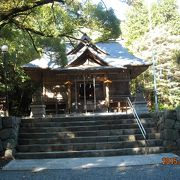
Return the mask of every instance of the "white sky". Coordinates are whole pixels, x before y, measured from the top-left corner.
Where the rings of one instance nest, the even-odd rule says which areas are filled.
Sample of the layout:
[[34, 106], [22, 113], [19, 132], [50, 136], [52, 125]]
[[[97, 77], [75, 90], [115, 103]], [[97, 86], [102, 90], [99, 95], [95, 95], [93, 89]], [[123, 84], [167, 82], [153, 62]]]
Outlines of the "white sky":
[[118, 18], [123, 19], [124, 19], [124, 15], [126, 10], [127, 10], [127, 5], [126, 4], [121, 2], [118, 0], [103, 0], [107, 7], [112, 7], [113, 8], [115, 13]]
[[[124, 16], [127, 6], [125, 3], [120, 2], [120, 0], [103, 0], [107, 7], [107, 8], [111, 7], [113, 8], [116, 15], [119, 19], [124, 19], [125, 16]], [[100, 1], [100, 0], [91, 0], [95, 3], [101, 2]]]

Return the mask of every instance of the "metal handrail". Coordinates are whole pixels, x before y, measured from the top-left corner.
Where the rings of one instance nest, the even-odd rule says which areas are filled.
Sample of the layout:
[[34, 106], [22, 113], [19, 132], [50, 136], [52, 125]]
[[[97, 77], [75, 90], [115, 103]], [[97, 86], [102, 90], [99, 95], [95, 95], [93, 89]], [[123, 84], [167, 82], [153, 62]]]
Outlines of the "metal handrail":
[[144, 126], [143, 126], [141, 121], [134, 107], [133, 106], [131, 101], [129, 97], [127, 97], [127, 101], [129, 105], [132, 110], [134, 116], [137, 123], [144, 138], [145, 142], [145, 153], [148, 154], [149, 152], [148, 143], [147, 138], [147, 134], [145, 128], [144, 130]]
[[132, 110], [133, 114], [138, 125], [143, 136], [146, 141], [147, 139], [147, 134], [145, 130], [139, 117], [134, 107], [133, 106], [131, 101], [129, 97], [127, 97], [127, 101], [129, 105]]

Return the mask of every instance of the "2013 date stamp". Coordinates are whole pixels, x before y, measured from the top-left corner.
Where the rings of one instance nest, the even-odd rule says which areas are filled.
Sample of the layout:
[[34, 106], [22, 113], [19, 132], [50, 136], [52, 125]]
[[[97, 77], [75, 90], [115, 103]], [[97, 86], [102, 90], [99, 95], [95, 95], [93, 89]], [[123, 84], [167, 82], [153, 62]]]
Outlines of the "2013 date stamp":
[[163, 157], [162, 160], [162, 164], [167, 165], [180, 165], [180, 158], [179, 160], [175, 157], [170, 158], [168, 157]]

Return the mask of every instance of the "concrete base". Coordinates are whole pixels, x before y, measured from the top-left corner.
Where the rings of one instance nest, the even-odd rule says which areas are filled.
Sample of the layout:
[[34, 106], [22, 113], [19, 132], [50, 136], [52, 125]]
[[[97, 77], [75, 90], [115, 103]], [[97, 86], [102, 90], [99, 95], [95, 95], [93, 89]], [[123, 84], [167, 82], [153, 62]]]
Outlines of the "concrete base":
[[37, 118], [41, 117], [45, 117], [46, 114], [45, 110], [46, 106], [44, 105], [32, 105], [34, 104], [30, 105], [31, 110], [31, 114], [30, 117], [35, 117], [33, 118], [39, 117]]
[[35, 172], [41, 171], [46, 169], [82, 169], [87, 168], [108, 167], [119, 167], [130, 166], [145, 165], [162, 164], [162, 158], [166, 157], [171, 158], [179, 158], [178, 156], [172, 153], [164, 153], [160, 154], [155, 154], [143, 155], [123, 156], [104, 157], [100, 157], [80, 158], [69, 158], [53, 159], [49, 159], [21, 160], [14, 160], [12, 161], [3, 168], [3, 170], [29, 170]]
[[132, 102], [133, 106], [135, 109], [138, 115], [148, 113], [149, 112], [147, 106], [146, 102], [133, 102], [133, 104]]

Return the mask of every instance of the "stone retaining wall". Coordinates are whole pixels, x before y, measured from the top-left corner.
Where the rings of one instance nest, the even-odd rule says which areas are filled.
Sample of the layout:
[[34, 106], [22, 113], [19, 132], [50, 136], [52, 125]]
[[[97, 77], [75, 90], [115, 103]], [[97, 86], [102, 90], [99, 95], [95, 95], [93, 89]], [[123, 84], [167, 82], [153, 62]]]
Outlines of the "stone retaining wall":
[[180, 149], [180, 109], [176, 109], [178, 110], [166, 110], [162, 112], [159, 113], [156, 117], [158, 128], [161, 134], [161, 138], [163, 139], [163, 143], [164, 145], [167, 149], [167, 151], [179, 151]]
[[17, 143], [18, 134], [20, 121], [20, 118], [14, 117], [0, 117], [0, 155], [3, 156], [9, 157], [13, 157], [13, 153], [15, 152], [15, 148]]

